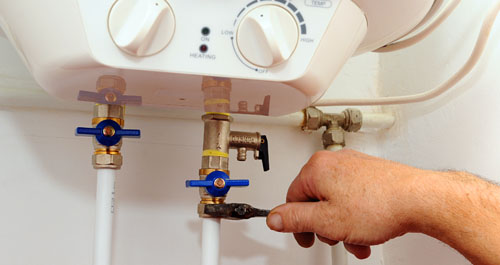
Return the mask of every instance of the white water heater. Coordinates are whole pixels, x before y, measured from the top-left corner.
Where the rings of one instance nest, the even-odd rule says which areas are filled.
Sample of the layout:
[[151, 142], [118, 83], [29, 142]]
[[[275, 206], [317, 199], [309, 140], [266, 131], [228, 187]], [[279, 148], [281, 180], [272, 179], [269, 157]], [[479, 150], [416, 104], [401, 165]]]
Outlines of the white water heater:
[[443, 0], [44, 0], [0, 0], [0, 23], [6, 36], [11, 40], [38, 83], [51, 94], [69, 100], [77, 100], [80, 91], [93, 91], [99, 77], [105, 75], [121, 76], [126, 82], [126, 95], [141, 96], [143, 105], [176, 108], [203, 109], [203, 95], [201, 87], [203, 77], [229, 78], [231, 82], [231, 109], [238, 110], [238, 105], [243, 103], [248, 106], [265, 105], [266, 111], [257, 114], [278, 115], [294, 112], [308, 106], [322, 96], [348, 58], [355, 54], [374, 50], [406, 35], [419, 26], [441, 6]]

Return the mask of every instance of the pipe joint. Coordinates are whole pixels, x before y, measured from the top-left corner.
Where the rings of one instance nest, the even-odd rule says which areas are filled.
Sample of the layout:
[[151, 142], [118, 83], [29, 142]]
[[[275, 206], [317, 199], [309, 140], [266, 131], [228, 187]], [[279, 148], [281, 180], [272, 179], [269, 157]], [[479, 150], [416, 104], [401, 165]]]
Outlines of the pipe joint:
[[96, 153], [92, 156], [92, 163], [94, 168], [97, 169], [120, 169], [123, 163], [123, 158], [121, 154], [122, 153], [113, 153], [109, 152], [104, 154]]
[[229, 138], [229, 144], [230, 148], [237, 149], [238, 154], [236, 159], [239, 161], [246, 161], [247, 155], [247, 151], [254, 151], [254, 159], [259, 159], [259, 152], [261, 148], [261, 137], [260, 133], [256, 132], [252, 133], [247, 132], [231, 131]]
[[344, 117], [342, 127], [345, 131], [350, 132], [358, 132], [361, 128], [363, 124], [363, 117], [362, 112], [358, 109], [349, 108], [345, 110], [342, 113]]
[[345, 131], [339, 126], [332, 126], [332, 127], [328, 129], [323, 133], [322, 137], [322, 141], [325, 148], [329, 147], [327, 146], [338, 145], [344, 147], [345, 145]]
[[309, 107], [303, 110], [304, 114], [304, 120], [302, 126], [302, 130], [307, 131], [314, 131], [318, 130], [322, 127], [326, 127], [327, 129], [339, 126], [344, 130], [348, 132], [356, 132], [360, 130], [362, 126], [363, 118], [361, 110], [351, 108], [347, 109], [340, 113], [325, 113], [315, 107]]
[[309, 107], [303, 110], [304, 114], [304, 120], [302, 126], [302, 131], [313, 131], [318, 130], [323, 127], [327, 127], [322, 136], [322, 141], [325, 148], [329, 146], [345, 146], [345, 132], [357, 132], [361, 129], [363, 122], [363, 117], [360, 110], [350, 108], [345, 110], [340, 113], [325, 113], [315, 107]]

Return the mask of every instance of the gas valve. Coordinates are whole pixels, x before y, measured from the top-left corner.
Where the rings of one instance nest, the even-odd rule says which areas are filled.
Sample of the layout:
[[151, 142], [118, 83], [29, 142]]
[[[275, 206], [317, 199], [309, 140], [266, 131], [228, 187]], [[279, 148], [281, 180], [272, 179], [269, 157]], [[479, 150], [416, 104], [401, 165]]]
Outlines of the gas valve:
[[211, 196], [216, 197], [222, 197], [226, 195], [231, 187], [244, 187], [249, 186], [249, 180], [244, 179], [240, 180], [231, 180], [228, 175], [224, 172], [220, 171], [215, 171], [207, 175], [205, 180], [186, 180], [186, 187], [205, 187], [207, 191]]
[[106, 119], [98, 123], [95, 128], [78, 127], [76, 130], [76, 136], [95, 136], [97, 141], [102, 145], [110, 147], [115, 145], [119, 143], [122, 137], [140, 138], [140, 130], [123, 129], [118, 123], [110, 119]]

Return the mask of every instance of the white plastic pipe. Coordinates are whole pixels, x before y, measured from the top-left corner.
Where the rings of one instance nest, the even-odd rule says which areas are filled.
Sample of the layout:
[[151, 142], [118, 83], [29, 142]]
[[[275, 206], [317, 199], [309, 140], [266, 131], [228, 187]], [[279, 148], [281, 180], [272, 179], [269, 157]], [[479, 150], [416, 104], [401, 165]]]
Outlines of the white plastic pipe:
[[202, 218], [202, 250], [201, 265], [218, 265], [220, 257], [220, 232], [221, 218]]
[[[331, 249], [332, 265], [348, 265], [348, 259], [347, 252], [341, 242], [339, 242], [339, 243], [331, 247]], [[339, 151], [343, 149], [342, 145], [331, 145], [325, 148], [325, 149], [329, 151]]]
[[374, 51], [380, 53], [391, 52], [406, 48], [416, 44], [426, 38], [438, 28], [453, 12], [457, 8], [461, 1], [462, 0], [449, 0], [447, 4], [434, 20], [433, 22], [429, 23], [427, 27], [423, 30], [415, 35], [403, 40], [399, 40], [382, 47]]
[[341, 145], [331, 145], [327, 147], [326, 146], [326, 150], [331, 151], [339, 151], [343, 149], [343, 146]]
[[497, 1], [490, 9], [483, 23], [475, 45], [471, 54], [465, 64], [450, 78], [439, 86], [422, 93], [406, 96], [384, 97], [377, 98], [343, 99], [319, 99], [313, 106], [354, 106], [393, 105], [415, 103], [432, 99], [441, 95], [453, 87], [472, 71], [483, 54], [490, 36], [497, 17], [500, 11], [500, 1]]
[[363, 122], [362, 126], [361, 131], [370, 130], [379, 130], [390, 129], [395, 123], [396, 119], [394, 115], [385, 113], [363, 113]]
[[96, 215], [94, 252], [93, 265], [111, 265], [112, 230], [113, 224], [114, 206], [115, 170], [111, 169], [97, 169], [97, 181], [96, 204]]
[[[240, 123], [250, 123], [278, 125], [291, 126], [296, 127], [300, 127], [304, 120], [304, 112], [297, 112], [292, 114], [276, 117], [253, 116], [251, 115], [231, 115]], [[363, 113], [363, 125], [360, 131], [372, 131], [388, 129], [392, 127], [395, 123], [395, 116], [390, 113]]]

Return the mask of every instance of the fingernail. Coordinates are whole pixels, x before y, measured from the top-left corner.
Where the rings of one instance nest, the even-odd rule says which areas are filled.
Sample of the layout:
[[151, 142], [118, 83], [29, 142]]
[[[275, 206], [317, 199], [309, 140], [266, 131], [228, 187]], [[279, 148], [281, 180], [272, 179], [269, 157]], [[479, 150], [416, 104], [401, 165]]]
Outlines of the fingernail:
[[279, 232], [283, 230], [283, 224], [282, 219], [280, 215], [276, 213], [272, 213], [267, 219], [267, 224], [272, 230], [277, 231]]

